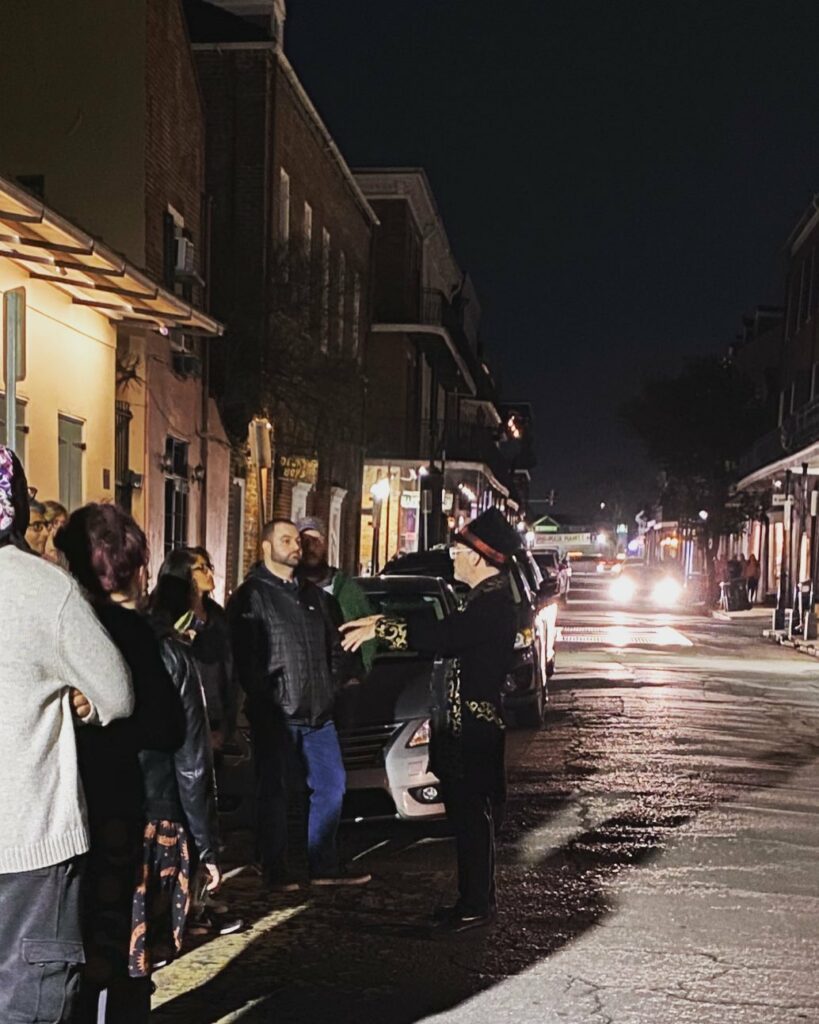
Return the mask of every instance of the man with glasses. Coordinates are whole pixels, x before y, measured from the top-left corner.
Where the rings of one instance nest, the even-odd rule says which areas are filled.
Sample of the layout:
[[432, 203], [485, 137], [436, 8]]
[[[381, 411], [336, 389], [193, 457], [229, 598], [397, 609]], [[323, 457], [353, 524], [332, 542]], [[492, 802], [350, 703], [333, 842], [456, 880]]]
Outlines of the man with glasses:
[[448, 684], [445, 715], [434, 716], [430, 752], [430, 769], [441, 780], [445, 807], [457, 840], [458, 898], [453, 906], [439, 908], [433, 918], [435, 928], [457, 934], [492, 923], [496, 914], [494, 806], [505, 800], [504, 727], [501, 710], [501, 691], [512, 660], [516, 630], [516, 616], [507, 571], [509, 556], [521, 545], [517, 534], [496, 509], [489, 509], [456, 534], [451, 549], [455, 578], [471, 588], [461, 611], [438, 622], [421, 616], [398, 619], [377, 614], [342, 625], [344, 648], [349, 651], [374, 638], [395, 650], [408, 649], [457, 659]]

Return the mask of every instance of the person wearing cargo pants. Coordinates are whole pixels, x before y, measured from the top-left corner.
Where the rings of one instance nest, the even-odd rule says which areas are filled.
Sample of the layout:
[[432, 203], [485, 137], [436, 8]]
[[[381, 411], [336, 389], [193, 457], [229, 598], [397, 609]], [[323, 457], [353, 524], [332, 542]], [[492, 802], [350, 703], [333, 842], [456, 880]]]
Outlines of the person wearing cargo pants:
[[85, 961], [80, 926], [80, 886], [83, 857], [75, 857], [58, 864], [34, 870], [0, 875], [0, 950], [5, 951], [0, 957], [0, 1019], [6, 1024], [68, 1021], [80, 981], [80, 967]]
[[89, 848], [88, 823], [76, 755], [75, 720], [102, 725], [133, 714], [134, 700], [128, 669], [76, 583], [56, 566], [32, 555], [24, 537], [29, 520], [28, 489], [23, 468], [14, 453], [0, 444], [0, 619], [3, 623], [0, 650], [0, 750], [4, 759], [0, 800], [0, 1018], [1, 1024], [61, 1024], [70, 1020], [84, 954], [80, 929], [80, 879], [82, 859]]

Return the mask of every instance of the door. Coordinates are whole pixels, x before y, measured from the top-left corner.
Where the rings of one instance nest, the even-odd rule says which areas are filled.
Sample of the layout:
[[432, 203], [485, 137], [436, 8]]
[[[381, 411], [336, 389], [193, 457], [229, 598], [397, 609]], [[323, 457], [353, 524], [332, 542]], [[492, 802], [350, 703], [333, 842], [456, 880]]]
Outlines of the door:
[[85, 447], [82, 436], [84, 423], [68, 416], [58, 415], [58, 452], [60, 501], [70, 512], [83, 504], [83, 455]]

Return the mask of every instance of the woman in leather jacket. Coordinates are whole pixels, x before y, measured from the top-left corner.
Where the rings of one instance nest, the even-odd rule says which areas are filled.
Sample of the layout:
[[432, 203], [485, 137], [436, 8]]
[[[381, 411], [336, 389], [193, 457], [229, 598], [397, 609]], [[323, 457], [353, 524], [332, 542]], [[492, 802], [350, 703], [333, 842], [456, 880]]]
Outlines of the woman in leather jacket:
[[71, 571], [88, 594], [99, 617], [130, 669], [135, 697], [135, 714], [106, 728], [77, 727], [78, 760], [88, 809], [91, 845], [86, 866], [83, 929], [86, 963], [82, 977], [77, 1024], [97, 1024], [100, 995], [105, 992], [105, 1020], [111, 1024], [139, 1024], [149, 1019], [151, 958], [145, 958], [134, 971], [131, 961], [135, 892], [144, 855], [146, 779], [140, 759], [148, 749], [169, 760], [185, 739], [185, 721], [181, 701], [163, 661], [162, 651], [153, 630], [139, 610], [144, 598], [148, 554], [146, 536], [130, 516], [113, 505], [89, 504], [75, 511], [54, 539]]
[[[175, 576], [161, 574], [149, 602], [149, 617], [160, 643], [163, 662], [181, 698], [185, 717], [185, 741], [172, 756], [159, 751], [144, 751], [140, 756], [146, 784], [146, 814], [149, 824], [172, 821], [184, 827], [186, 848], [190, 843], [189, 879], [195, 877], [197, 865], [201, 865], [208, 879], [206, 892], [215, 892], [221, 883], [221, 872], [218, 862], [219, 840], [213, 760], [209, 722], [201, 680], [191, 650], [192, 639], [191, 584]], [[178, 951], [192, 895], [188, 886], [183, 914], [177, 914], [174, 904], [174, 942]]]

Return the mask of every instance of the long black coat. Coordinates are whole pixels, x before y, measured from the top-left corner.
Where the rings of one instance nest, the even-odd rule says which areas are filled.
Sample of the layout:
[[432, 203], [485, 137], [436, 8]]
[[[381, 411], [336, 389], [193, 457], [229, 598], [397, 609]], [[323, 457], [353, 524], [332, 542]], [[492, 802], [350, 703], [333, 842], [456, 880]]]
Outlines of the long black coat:
[[516, 612], [507, 574], [501, 573], [486, 580], [470, 591], [461, 611], [439, 621], [423, 617], [410, 617], [405, 624], [383, 619], [378, 632], [379, 638], [388, 643], [457, 660], [448, 682], [445, 716], [433, 716], [433, 733], [430, 751], [430, 767], [445, 783], [448, 778], [462, 778], [478, 791], [502, 800], [505, 792], [504, 756], [504, 728], [501, 709], [501, 692], [512, 661], [517, 624]]

